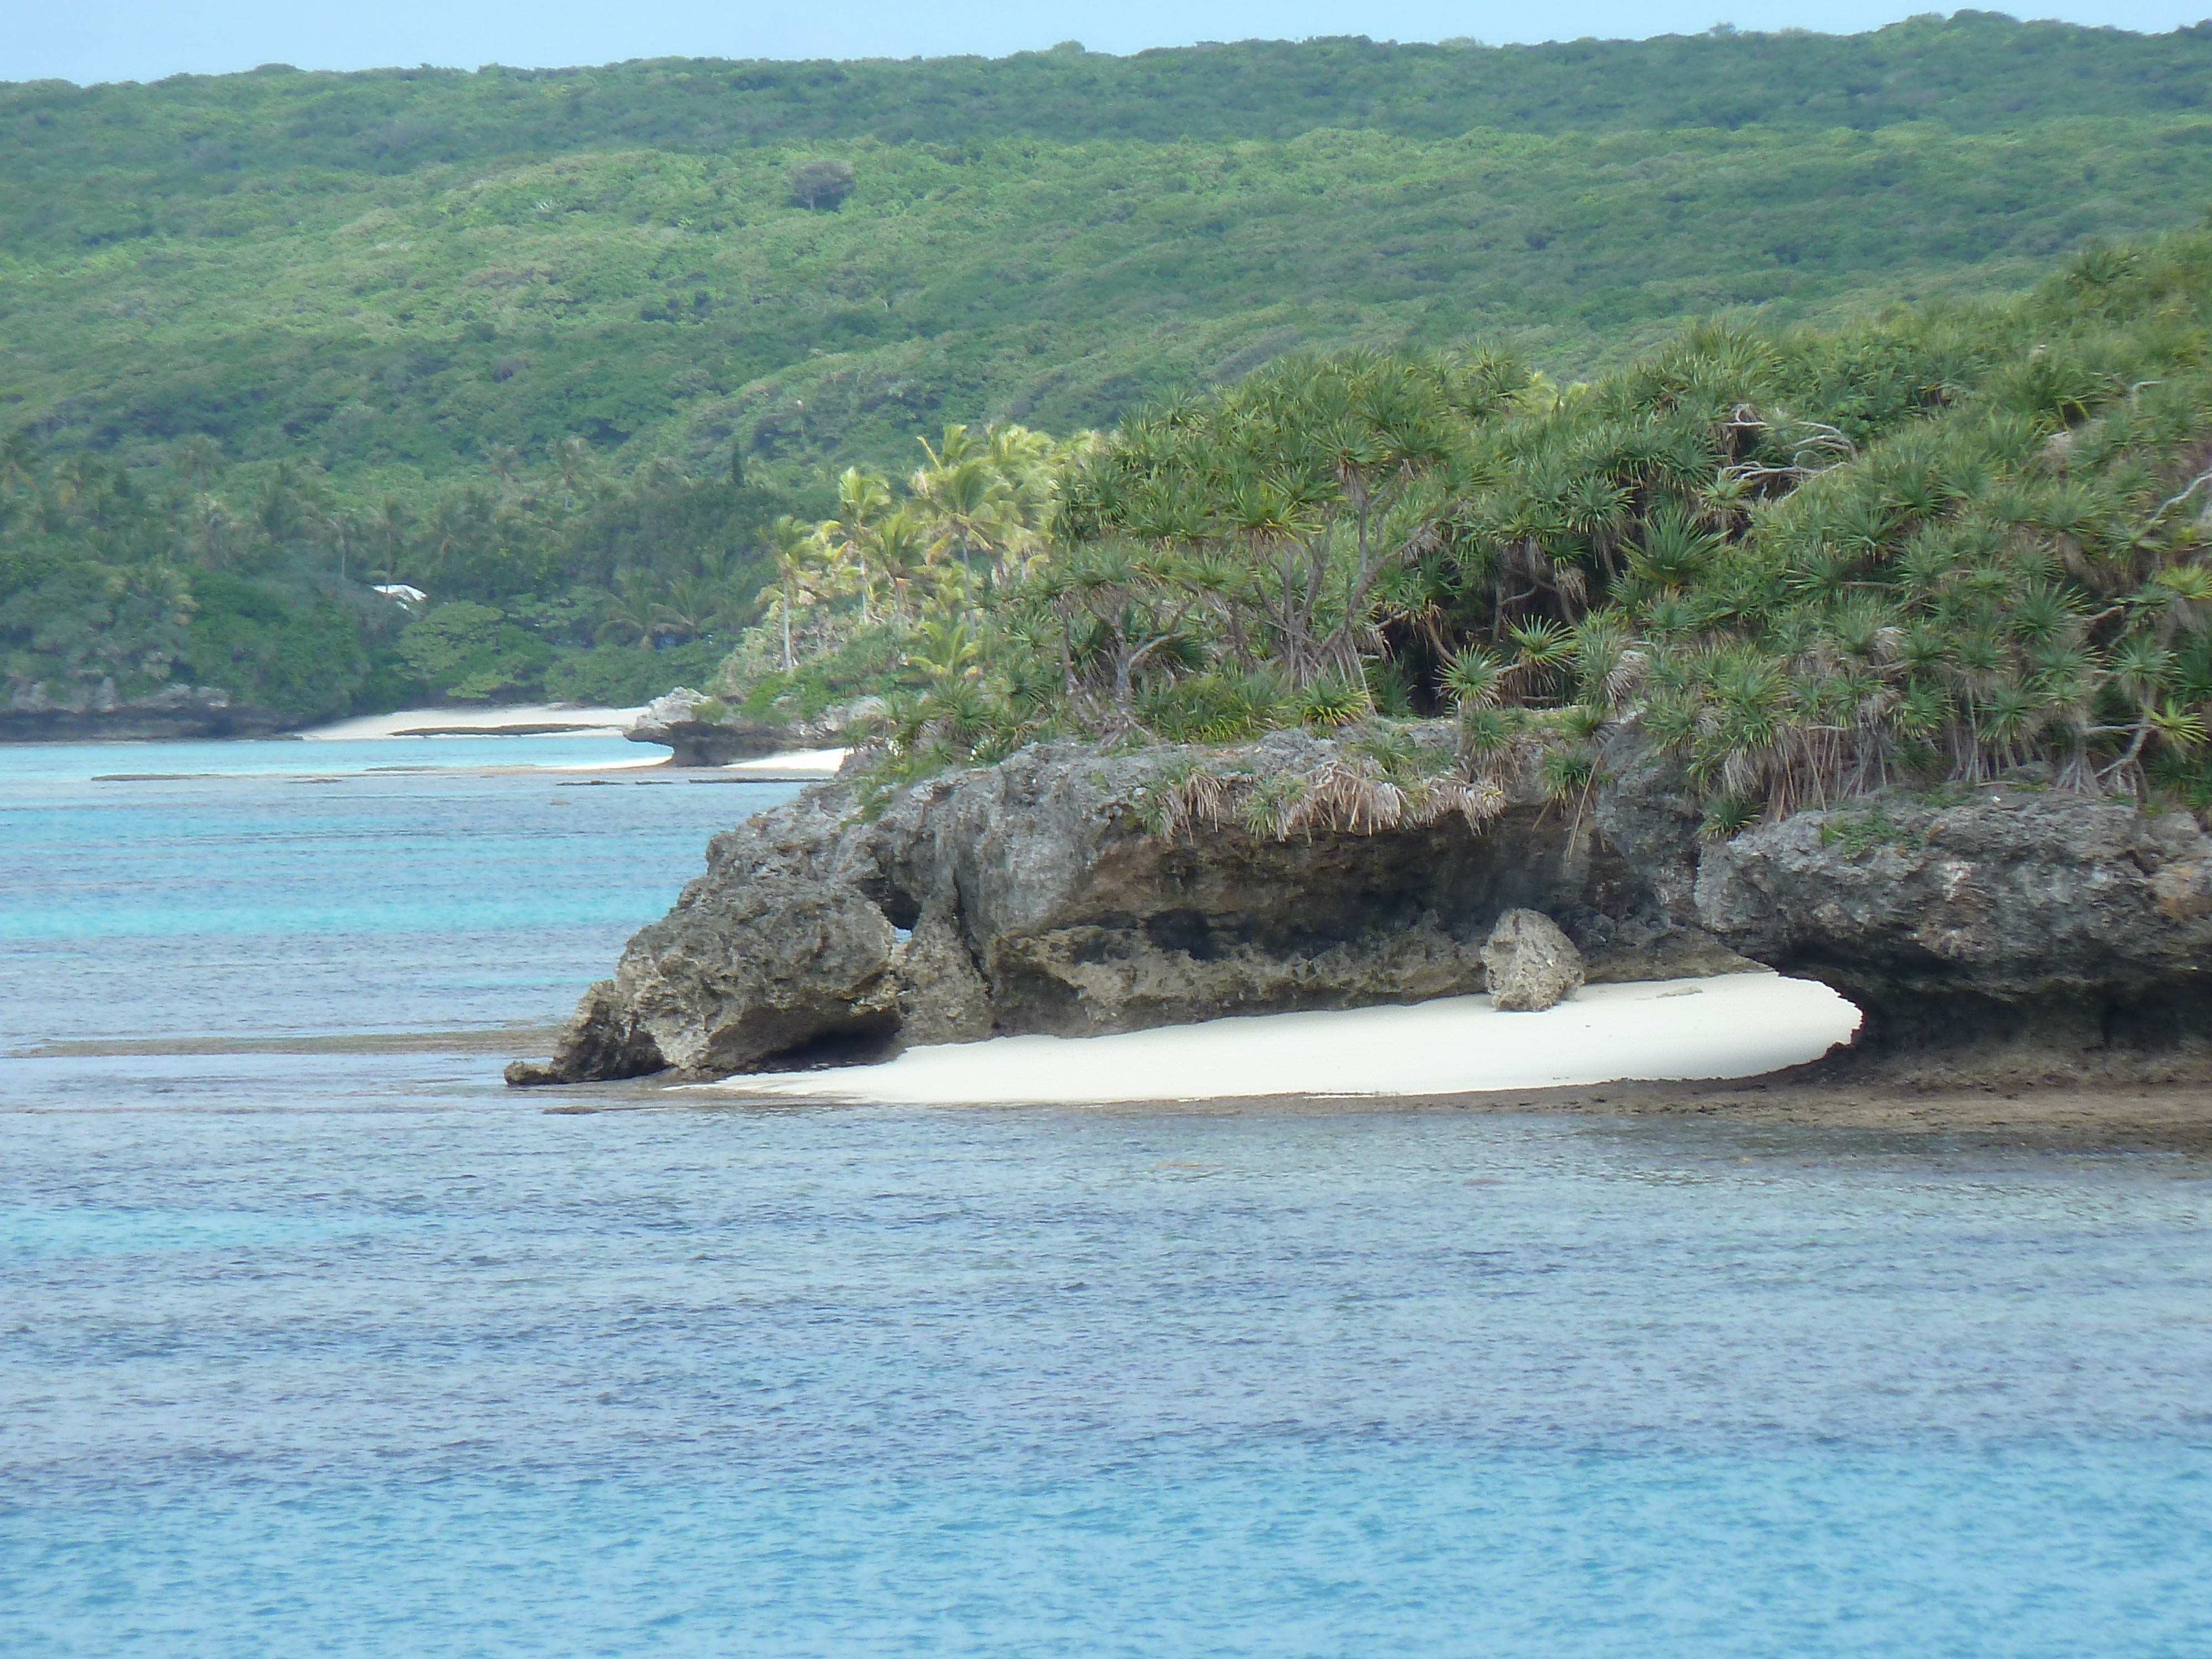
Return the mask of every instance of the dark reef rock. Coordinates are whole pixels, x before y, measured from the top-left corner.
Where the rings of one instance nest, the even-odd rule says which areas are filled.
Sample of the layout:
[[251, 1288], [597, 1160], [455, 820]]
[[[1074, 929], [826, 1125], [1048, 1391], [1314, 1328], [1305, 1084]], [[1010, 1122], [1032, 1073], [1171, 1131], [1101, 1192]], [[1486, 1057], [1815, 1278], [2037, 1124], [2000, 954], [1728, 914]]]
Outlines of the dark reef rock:
[[2022, 1047], [2060, 1059], [2122, 1050], [2188, 1052], [2212, 1026], [2212, 842], [2190, 813], [2145, 817], [2134, 804], [1998, 785], [1950, 805], [1891, 796], [1761, 827], [1705, 852], [1694, 890], [1698, 921], [1738, 950], [1782, 971], [1821, 980], [1861, 1006], [1866, 1019], [1856, 1048], [1875, 1053]]
[[[1476, 833], [1462, 818], [1372, 835], [1319, 833], [1281, 842], [1233, 830], [1163, 838], [1147, 831], [1145, 811], [1176, 751], [1113, 755], [1068, 742], [902, 790], [874, 823], [861, 822], [851, 785], [824, 784], [714, 839], [705, 874], [689, 885], [669, 916], [635, 936], [611, 983], [586, 997], [550, 1066], [517, 1068], [517, 1081], [633, 1076], [659, 1063], [699, 1077], [872, 1055], [901, 1042], [956, 1041], [1011, 1033], [1093, 1034], [1244, 1014], [1413, 1001], [1483, 988], [1482, 945], [1503, 912], [1533, 906], [1556, 918], [1584, 953], [1592, 981], [1665, 977], [1749, 966], [1660, 901], [1661, 888], [1586, 826], [1532, 794]], [[1286, 732], [1252, 750], [1267, 764], [1310, 772], [1336, 752], [1329, 740]], [[1694, 859], [1696, 815], [1680, 823], [1647, 802], [1635, 823], [1644, 845]], [[1669, 886], [1686, 896], [1693, 878], [1676, 871]]]
[[[1153, 834], [1178, 750], [1113, 754], [1066, 742], [898, 791], [869, 823], [851, 783], [822, 784], [719, 836], [674, 910], [632, 939], [612, 980], [586, 995], [549, 1065], [515, 1067], [518, 1083], [619, 1078], [668, 1067], [693, 1077], [877, 1057], [903, 1045], [1018, 1033], [1095, 1034], [1248, 1013], [1414, 1001], [1484, 988], [1483, 945], [1503, 915], [1525, 908], [1552, 918], [1583, 957], [1591, 983], [1723, 972], [1761, 964], [1827, 982], [1866, 1011], [1858, 1056], [2027, 1047], [2053, 1076], [2100, 1054], [2187, 1051], [2209, 1024], [2205, 968], [2212, 942], [2212, 841], [2186, 813], [2146, 819], [2132, 804], [1999, 787], [1947, 805], [1893, 796], [1797, 816], [1718, 845], [1699, 842], [1698, 808], [1672, 768], [1626, 747], [1580, 812], [1523, 794], [1478, 830], [1457, 816], [1420, 827], [1273, 839], [1229, 829]], [[1331, 739], [1280, 732], [1242, 752], [1245, 764], [1310, 774], [1340, 753]]]
[[43, 683], [18, 689], [0, 708], [0, 743], [137, 741], [264, 737], [295, 729], [303, 723], [298, 717], [272, 709], [234, 702], [222, 689], [171, 684], [140, 698], [119, 699], [111, 680], [94, 686], [77, 686], [58, 696]]

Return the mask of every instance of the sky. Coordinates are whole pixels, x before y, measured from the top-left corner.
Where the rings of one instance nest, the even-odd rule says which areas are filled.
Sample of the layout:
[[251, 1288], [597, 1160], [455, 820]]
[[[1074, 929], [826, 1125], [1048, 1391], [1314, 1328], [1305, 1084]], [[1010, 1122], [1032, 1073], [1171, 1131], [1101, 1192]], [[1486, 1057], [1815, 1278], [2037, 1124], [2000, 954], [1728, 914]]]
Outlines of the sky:
[[[234, 72], [270, 63], [338, 70], [400, 65], [564, 67], [654, 57], [837, 58], [1017, 52], [1075, 39], [1091, 50], [1117, 53], [1203, 41], [1354, 33], [1400, 41], [1470, 38], [1492, 44], [1698, 32], [1717, 22], [1845, 33], [1878, 27], [1928, 6], [1875, 0], [1766, 0], [1752, 9], [1726, 0], [1559, 0], [1543, 6], [1487, 0], [1119, 0], [1085, 6], [993, 0], [933, 6], [908, 0], [376, 0], [366, 4], [303, 3], [296, 0], [0, 0], [0, 82], [56, 77], [81, 82], [154, 79], [179, 72]], [[2212, 0], [2065, 0], [2019, 14], [2160, 33], [2212, 12]]]

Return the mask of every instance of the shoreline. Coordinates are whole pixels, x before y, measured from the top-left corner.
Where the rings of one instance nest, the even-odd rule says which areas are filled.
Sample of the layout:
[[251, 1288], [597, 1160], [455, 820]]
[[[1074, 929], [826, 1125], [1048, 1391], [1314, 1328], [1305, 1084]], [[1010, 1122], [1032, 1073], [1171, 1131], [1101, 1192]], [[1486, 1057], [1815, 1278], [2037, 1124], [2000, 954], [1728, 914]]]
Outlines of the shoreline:
[[1718, 1127], [1880, 1137], [1921, 1148], [1938, 1140], [1947, 1151], [2175, 1154], [2212, 1161], [2212, 1084], [2198, 1082], [2059, 1082], [2011, 1087], [1998, 1084], [1923, 1090], [1894, 1081], [1847, 1085], [1811, 1079], [1799, 1067], [1754, 1077], [1686, 1082], [1635, 1081], [1583, 1085], [1399, 1095], [1336, 1096], [1283, 1095], [1084, 1103], [1036, 1102], [988, 1105], [884, 1107], [805, 1097], [720, 1094], [643, 1078], [626, 1083], [568, 1085], [560, 1092], [585, 1097], [547, 1102], [539, 1109], [562, 1115], [640, 1110], [774, 1111], [898, 1109], [1005, 1113], [1045, 1112], [1138, 1118], [1242, 1116], [1297, 1118], [1450, 1115], [1565, 1116], [1619, 1123], [1694, 1121]]
[[[1917, 1082], [1910, 1073], [1871, 1072], [1858, 1079], [1836, 1076], [1826, 1061], [1759, 1075], [1694, 1081], [1628, 1081], [1544, 1087], [1356, 1095], [1279, 1094], [1085, 1103], [1042, 1101], [961, 1106], [860, 1103], [759, 1091], [739, 1093], [648, 1077], [617, 1083], [576, 1084], [517, 1098], [486, 1074], [486, 1103], [558, 1116], [636, 1111], [784, 1112], [884, 1110], [1074, 1113], [1137, 1118], [1241, 1116], [1297, 1118], [1458, 1114], [1577, 1117], [1619, 1124], [1692, 1122], [1748, 1130], [1826, 1133], [1899, 1143], [1905, 1149], [2081, 1153], [2155, 1153], [2212, 1160], [2212, 1081], [2182, 1078], [2021, 1078], [1992, 1065], [1977, 1083], [1970, 1068]], [[495, 1056], [552, 1036], [555, 1027], [508, 1027], [426, 1031], [49, 1040], [7, 1049], [6, 1060], [51, 1061], [267, 1055], [374, 1058], [414, 1054]]]

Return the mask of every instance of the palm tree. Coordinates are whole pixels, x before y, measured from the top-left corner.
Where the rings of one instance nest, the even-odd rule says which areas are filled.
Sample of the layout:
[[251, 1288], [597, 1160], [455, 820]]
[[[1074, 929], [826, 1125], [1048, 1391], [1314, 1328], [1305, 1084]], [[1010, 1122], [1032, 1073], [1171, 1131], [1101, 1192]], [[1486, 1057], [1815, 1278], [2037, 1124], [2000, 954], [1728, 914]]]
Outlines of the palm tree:
[[873, 544], [878, 567], [888, 586], [894, 617], [903, 619], [918, 605], [913, 591], [928, 573], [932, 547], [928, 527], [913, 503], [906, 501], [884, 516], [876, 526]]
[[553, 446], [551, 455], [552, 466], [562, 489], [562, 505], [564, 509], [573, 507], [577, 495], [591, 482], [594, 470], [588, 443], [581, 437], [571, 436], [562, 440]]
[[792, 616], [804, 581], [814, 538], [814, 529], [790, 514], [780, 514], [770, 527], [770, 551], [779, 575], [783, 672], [790, 674], [795, 667], [793, 642]]
[[972, 454], [961, 460], [916, 472], [913, 483], [915, 495], [933, 523], [940, 544], [957, 549], [964, 581], [972, 583], [971, 550], [980, 547], [991, 551], [996, 560], [1004, 521], [1001, 511], [1006, 487], [987, 458]]
[[173, 460], [177, 471], [189, 479], [194, 495], [205, 494], [209, 482], [221, 471], [218, 447], [212, 439], [203, 434], [195, 434], [179, 446]]
[[617, 591], [611, 599], [594, 635], [595, 643], [619, 641], [636, 645], [651, 641], [662, 616], [662, 602], [648, 572], [633, 569], [620, 574]]
[[889, 483], [879, 476], [848, 467], [838, 479], [839, 520], [824, 521], [819, 529], [841, 563], [852, 565], [860, 600], [860, 617], [862, 627], [869, 625], [872, 583], [868, 558], [879, 521], [890, 509], [892, 499]]
[[219, 541], [230, 521], [225, 505], [213, 495], [203, 494], [198, 497], [194, 506], [194, 515], [199, 539], [201, 562], [211, 568], [220, 568], [221, 560], [218, 552]]
[[973, 458], [988, 449], [988, 441], [977, 439], [964, 423], [949, 423], [943, 428], [939, 442], [934, 448], [927, 438], [916, 437], [927, 457], [930, 470], [941, 470]]
[[726, 623], [728, 612], [728, 593], [717, 572], [705, 571], [676, 578], [668, 582], [656, 611], [660, 625], [686, 638], [708, 637]]
[[399, 564], [399, 547], [405, 538], [410, 514], [404, 504], [395, 495], [387, 495], [370, 514], [367, 525], [368, 532], [383, 543], [385, 580], [393, 580]]
[[0, 487], [11, 491], [29, 487], [33, 480], [32, 462], [36, 451], [34, 442], [28, 428], [18, 428], [0, 442]]
[[488, 455], [489, 465], [503, 492], [512, 489], [520, 472], [522, 459], [520, 450], [510, 443], [493, 446]]

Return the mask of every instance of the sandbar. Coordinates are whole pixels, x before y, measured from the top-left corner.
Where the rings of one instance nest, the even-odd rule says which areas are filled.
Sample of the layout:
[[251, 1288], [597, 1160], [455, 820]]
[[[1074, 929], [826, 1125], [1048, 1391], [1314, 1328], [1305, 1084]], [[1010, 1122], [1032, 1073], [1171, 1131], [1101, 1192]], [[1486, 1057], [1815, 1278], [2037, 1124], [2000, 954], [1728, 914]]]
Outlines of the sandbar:
[[1765, 971], [1692, 979], [1586, 987], [1573, 999], [1542, 1013], [1502, 1013], [1482, 994], [1410, 1005], [1243, 1017], [1091, 1037], [1030, 1036], [913, 1048], [883, 1064], [739, 1077], [696, 1087], [740, 1097], [910, 1105], [1110, 1104], [1294, 1097], [1342, 1099], [1542, 1090], [1630, 1079], [1676, 1080], [1745, 1078], [1813, 1060], [1851, 1036], [1859, 1012], [1828, 987]]
[[353, 741], [399, 738], [412, 734], [447, 736], [507, 735], [598, 735], [622, 733], [643, 712], [641, 708], [579, 707], [559, 705], [528, 705], [491, 708], [430, 708], [349, 718], [298, 732], [296, 736], [307, 740]]

